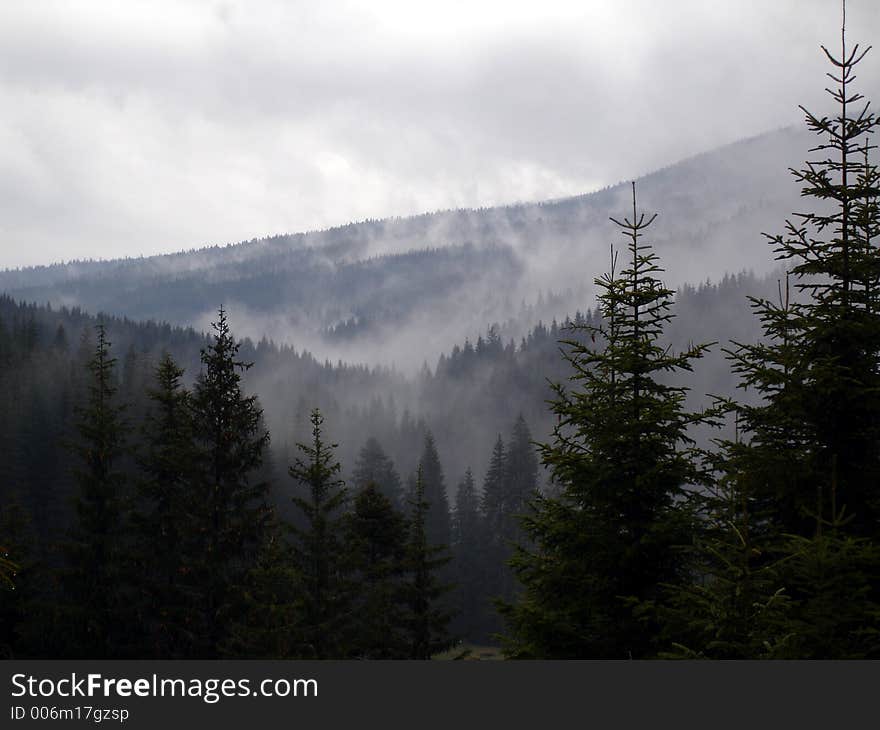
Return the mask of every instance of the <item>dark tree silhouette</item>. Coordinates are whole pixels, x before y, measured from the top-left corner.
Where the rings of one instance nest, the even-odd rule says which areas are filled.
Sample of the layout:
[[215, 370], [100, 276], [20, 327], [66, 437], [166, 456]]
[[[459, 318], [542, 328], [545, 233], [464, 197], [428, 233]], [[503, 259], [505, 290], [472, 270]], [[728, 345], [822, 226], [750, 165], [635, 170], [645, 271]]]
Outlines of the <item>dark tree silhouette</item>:
[[313, 409], [310, 418], [312, 437], [310, 444], [298, 444], [301, 455], [289, 469], [289, 473], [304, 492], [293, 495], [293, 501], [305, 518], [304, 527], [293, 527], [296, 538], [294, 549], [295, 562], [302, 576], [304, 593], [303, 597], [304, 655], [319, 658], [338, 656], [340, 635], [345, 618], [344, 611], [346, 593], [342, 573], [342, 512], [348, 497], [344, 482], [339, 476], [341, 467], [335, 456], [336, 444], [326, 443], [323, 431], [323, 417], [319, 409]]
[[126, 448], [127, 424], [124, 417], [125, 406], [117, 402], [117, 387], [114, 369], [117, 361], [111, 354], [104, 323], [96, 325], [97, 343], [88, 364], [89, 381], [85, 405], [77, 409], [77, 438], [71, 447], [79, 460], [75, 473], [78, 490], [75, 505], [77, 519], [66, 550], [68, 569], [64, 582], [69, 601], [69, 636], [73, 655], [91, 658], [110, 658], [121, 654], [127, 649], [123, 617], [128, 606], [125, 590], [129, 580], [124, 570], [127, 547], [126, 534], [127, 510], [126, 479], [120, 467]]
[[215, 656], [228, 631], [231, 606], [236, 586], [240, 585], [262, 547], [269, 512], [266, 502], [268, 485], [258, 477], [270, 436], [263, 425], [262, 412], [256, 396], [243, 394], [240, 375], [252, 365], [238, 359], [239, 344], [232, 337], [225, 312], [221, 307], [214, 328], [213, 340], [201, 353], [202, 369], [195, 383], [191, 400], [194, 438], [196, 449], [194, 501], [190, 527], [195, 543], [189, 570], [195, 591], [199, 594], [199, 616], [193, 617], [194, 635], [198, 643], [194, 653], [199, 656]]
[[432, 544], [429, 539], [427, 529], [429, 506], [425, 498], [423, 471], [421, 465], [417, 472], [414, 489], [409, 501], [411, 511], [408, 526], [407, 559], [408, 580], [405, 585], [405, 593], [408, 609], [406, 622], [410, 659], [429, 659], [437, 652], [447, 648], [449, 642], [446, 629], [450, 616], [440, 604], [441, 599], [450, 588], [438, 580], [438, 573], [450, 560], [445, 553], [445, 546]]
[[572, 326], [565, 356], [573, 371], [569, 386], [555, 383], [553, 409], [558, 418], [551, 443], [541, 446], [542, 456], [561, 492], [558, 498], [538, 496], [522, 525], [535, 547], [521, 547], [512, 562], [525, 590], [517, 603], [504, 607], [510, 630], [506, 648], [512, 656], [555, 657], [644, 657], [652, 654], [656, 626], [635, 616], [632, 607], [658, 599], [663, 584], [683, 578], [686, 567], [677, 547], [690, 542], [695, 523], [688, 502], [688, 486], [705, 481], [686, 430], [706, 417], [684, 410], [685, 388], [667, 384], [666, 373], [691, 369], [693, 360], [702, 356], [708, 346], [694, 346], [676, 355], [658, 341], [670, 319], [673, 292], [660, 283], [658, 258], [641, 239], [653, 219], [637, 212], [634, 183], [632, 217], [616, 222], [628, 240], [629, 266], [618, 274], [613, 249], [611, 272], [598, 280], [601, 324]]

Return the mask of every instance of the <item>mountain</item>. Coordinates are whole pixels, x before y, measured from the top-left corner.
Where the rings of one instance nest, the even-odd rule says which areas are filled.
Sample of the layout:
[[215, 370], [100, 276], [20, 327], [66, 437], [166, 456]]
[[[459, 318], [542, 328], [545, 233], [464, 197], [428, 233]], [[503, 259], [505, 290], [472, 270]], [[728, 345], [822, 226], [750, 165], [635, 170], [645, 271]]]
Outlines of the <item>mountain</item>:
[[[592, 306], [592, 278], [606, 270], [616, 234], [608, 216], [624, 216], [631, 206], [629, 184], [622, 183], [590, 194], [557, 200], [484, 209], [437, 212], [408, 218], [364, 221], [322, 231], [284, 235], [168, 255], [107, 261], [81, 261], [0, 272], [0, 290], [18, 299], [206, 329], [219, 304], [227, 306], [236, 332], [256, 338], [263, 336], [309, 350], [326, 359], [395, 365], [411, 372], [468, 337], [474, 339], [492, 322], [506, 336], [520, 338], [536, 323]], [[786, 169], [802, 161], [810, 143], [805, 132], [783, 129], [698, 155], [638, 179], [639, 208], [661, 213], [650, 232], [673, 285], [719, 279], [727, 272], [750, 270], [762, 275], [775, 265], [761, 232], [781, 230], [784, 216], [797, 208], [798, 192]]]

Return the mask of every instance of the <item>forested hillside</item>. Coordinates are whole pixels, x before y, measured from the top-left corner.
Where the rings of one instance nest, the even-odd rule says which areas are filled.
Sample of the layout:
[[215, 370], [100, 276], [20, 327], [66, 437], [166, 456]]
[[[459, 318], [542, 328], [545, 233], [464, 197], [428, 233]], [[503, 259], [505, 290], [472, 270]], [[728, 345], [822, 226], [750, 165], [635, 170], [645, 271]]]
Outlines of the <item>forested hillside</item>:
[[[593, 278], [607, 266], [609, 240], [608, 217], [625, 203], [625, 185], [574, 198], [492, 209], [448, 211], [411, 218], [361, 222], [319, 232], [280, 236], [166, 256], [102, 262], [77, 262], [0, 273], [0, 289], [20, 299], [68, 306], [207, 329], [217, 306], [225, 303], [241, 336], [267, 337], [315, 352], [318, 357], [401, 367], [411, 371], [435, 359], [465, 337], [475, 340], [489, 322], [503, 325], [517, 340], [537, 323], [593, 306]], [[681, 285], [744, 270], [766, 273], [773, 268], [760, 234], [775, 225], [775, 211], [795, 208], [798, 194], [786, 178], [786, 168], [797, 162], [808, 142], [800, 131], [788, 129], [743, 141], [671, 166], [640, 179], [640, 194], [647, 208], [663, 212], [655, 240], [672, 284]]]
[[[243, 339], [239, 356], [254, 365], [244, 375], [245, 388], [259, 396], [271, 440], [263, 467], [273, 504], [281, 514], [293, 519], [296, 514], [287, 486], [286, 468], [297, 458], [297, 443], [309, 441], [309, 413], [320, 407], [328, 437], [337, 443], [342, 476], [355, 485], [369, 481], [357, 474], [372, 443], [403, 485], [414, 477], [428, 432], [432, 433], [447, 499], [454, 505], [467, 472], [480, 485], [499, 469], [497, 445], [515, 438], [515, 425], [520, 417], [530, 436], [518, 448], [534, 455], [530, 440], [548, 437], [553, 423], [547, 409], [548, 381], [566, 377], [558, 340], [567, 336], [566, 321], [538, 325], [517, 342], [503, 339], [492, 326], [474, 342], [466, 341], [441, 356], [435, 364], [411, 376], [389, 369], [320, 362], [310, 354], [268, 342]], [[119, 360], [112, 377], [125, 409], [121, 417], [133, 427], [121, 467], [129, 480], [137, 480], [137, 454], [143, 447], [139, 426], [151, 411], [148, 393], [156, 384], [156, 369], [166, 352], [183, 368], [181, 382], [191, 384], [202, 368], [199, 355], [210, 339], [194, 330], [105, 316], [97, 318], [80, 310], [20, 303], [5, 295], [0, 298], [0, 361], [3, 367], [3, 407], [0, 440], [3, 453], [0, 500], [24, 510], [36, 560], [56, 562], [58, 541], [73, 526], [77, 455], [67, 447], [77, 440], [75, 424], [88, 395], [88, 364], [93, 355], [98, 322], [105, 328], [110, 354]], [[672, 334], [676, 342], [724, 331], [732, 338], [749, 337], [753, 328], [747, 315], [746, 293], [773, 290], [776, 280], [742, 276], [724, 278], [719, 284], [683, 288], [679, 295], [679, 316]], [[473, 613], [456, 619], [455, 629], [484, 640], [502, 625], [485, 599]], [[720, 351], [697, 374], [706, 387], [694, 392], [730, 393], [733, 384]], [[546, 485], [546, 476], [536, 465], [532, 487]], [[583, 324], [595, 315], [575, 313], [571, 321]]]
[[[405, 475], [414, 471], [424, 430], [430, 427], [441, 447], [450, 473], [460, 475], [470, 466], [477, 474], [485, 470], [497, 435], [506, 431], [521, 413], [539, 436], [549, 435], [550, 421], [545, 402], [550, 395], [548, 382], [565, 376], [557, 342], [565, 336], [565, 320], [540, 323], [518, 341], [505, 337], [492, 325], [474, 341], [464, 341], [412, 376], [382, 366], [373, 368], [317, 360], [311, 353], [266, 341], [243, 338], [241, 356], [255, 365], [244, 375], [247, 386], [261, 397], [273, 438], [272, 446], [282, 463], [308, 434], [308, 413], [317, 406], [327, 415], [327, 429], [340, 444], [343, 464], [351, 465], [362, 444], [370, 437], [378, 438]], [[89, 355], [96, 323], [102, 320], [121, 366], [118, 375], [122, 392], [135, 398], [150, 380], [164, 350], [172, 354], [185, 370], [184, 381], [191, 383], [199, 369], [199, 353], [207, 338], [194, 330], [105, 316], [99, 319], [80, 310], [18, 303], [8, 296], [0, 298], [0, 331], [3, 335], [4, 384], [10, 394], [6, 437], [20, 440], [22, 446], [5, 450], [13, 455], [34, 447], [58, 451], [56, 438], [31, 439], [27, 421], [45, 419], [57, 434], [63, 433]], [[681, 346], [692, 340], [719, 340], [695, 374], [694, 401], [703, 403], [705, 394], [732, 395], [736, 386], [720, 348], [730, 340], [749, 340], [757, 329], [748, 314], [747, 295], [775, 293], [777, 278], [725, 277], [718, 283], [683, 287], [678, 296], [678, 316], [668, 331], [671, 345]], [[132, 418], [143, 416], [145, 404], [134, 404]], [[589, 310], [571, 315], [576, 320], [592, 316]], [[12, 470], [14, 458], [5, 463]]]

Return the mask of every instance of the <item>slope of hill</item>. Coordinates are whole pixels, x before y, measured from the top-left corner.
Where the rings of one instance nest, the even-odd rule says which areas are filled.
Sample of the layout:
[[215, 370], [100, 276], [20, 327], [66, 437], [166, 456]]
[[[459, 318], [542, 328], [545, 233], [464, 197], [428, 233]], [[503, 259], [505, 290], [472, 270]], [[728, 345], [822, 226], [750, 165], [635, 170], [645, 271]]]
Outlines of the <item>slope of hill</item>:
[[[537, 321], [592, 306], [591, 280], [607, 267], [608, 248], [617, 235], [607, 218], [629, 210], [628, 185], [620, 184], [594, 193], [566, 199], [487, 209], [448, 211], [402, 219], [368, 221], [317, 232], [280, 236], [164, 256], [96, 262], [80, 262], [0, 272], [0, 289], [17, 298], [205, 328], [220, 302], [227, 304], [238, 332], [303, 346], [326, 358], [394, 364], [413, 370], [468, 336], [474, 339], [487, 322], [500, 322], [513, 337], [522, 335]], [[781, 230], [783, 216], [797, 207], [798, 192], [786, 169], [803, 159], [810, 142], [802, 132], [786, 129], [743, 141], [688, 159], [643, 177], [638, 184], [640, 207], [660, 212], [653, 239], [673, 285], [719, 278], [726, 272], [748, 269], [764, 274], [774, 263], [760, 232]]]
[[[438, 358], [434, 365], [410, 376], [384, 368], [370, 368], [321, 362], [308, 353], [264, 341], [243, 340], [240, 356], [255, 365], [245, 374], [248, 390], [259, 394], [272, 435], [272, 449], [281, 475], [294, 456], [296, 442], [308, 439], [308, 411], [321, 407], [346, 471], [352, 467], [357, 453], [368, 437], [377, 438], [405, 476], [415, 469], [426, 428], [433, 430], [451, 490], [468, 466], [481, 478], [498, 434], [506, 435], [518, 415], [524, 415], [537, 440], [548, 438], [553, 420], [545, 401], [551, 394], [546, 380], [563, 381], [571, 375], [559, 352], [559, 339], [570, 336], [555, 323], [539, 324], [516, 343], [492, 330], [473, 342], [465, 340]], [[91, 353], [96, 318], [81, 311], [15, 303], [9, 296], [0, 295], [0, 403], [0, 450], [6, 457], [0, 469], [0, 488], [46, 481], [46, 499], [57, 504], [56, 488], [69, 483], [69, 457], [60, 445], [69, 437], [73, 408], [85, 393], [85, 364]], [[757, 322], [748, 312], [747, 295], [773, 295], [774, 278], [727, 277], [717, 284], [680, 289], [668, 341], [677, 349], [692, 341], [721, 341], [687, 379], [697, 403], [706, 393], [733, 394], [735, 383], [720, 348], [730, 339], [752, 341], [758, 334]], [[200, 368], [199, 353], [208, 338], [192, 330], [103, 316], [117, 359], [122, 397], [133, 402], [127, 414], [134, 426], [142, 422], [146, 404], [144, 393], [153, 381], [153, 369], [165, 349], [186, 369], [186, 379], [191, 381]], [[283, 491], [287, 483], [283, 476], [278, 480]]]

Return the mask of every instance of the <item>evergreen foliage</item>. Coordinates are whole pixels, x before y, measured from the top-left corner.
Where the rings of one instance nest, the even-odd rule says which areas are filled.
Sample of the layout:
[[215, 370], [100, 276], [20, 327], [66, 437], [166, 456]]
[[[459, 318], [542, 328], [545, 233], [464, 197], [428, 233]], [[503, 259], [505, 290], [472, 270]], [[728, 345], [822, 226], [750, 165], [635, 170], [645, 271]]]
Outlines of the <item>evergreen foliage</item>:
[[193, 581], [193, 589], [197, 596], [197, 612], [191, 623], [193, 634], [201, 644], [195, 648], [196, 655], [209, 657], [217, 655], [227, 633], [230, 620], [229, 612], [236, 586], [240, 585], [262, 546], [269, 512], [266, 502], [268, 484], [257, 478], [270, 437], [263, 425], [261, 408], [255, 395], [246, 396], [242, 391], [241, 376], [251, 365], [238, 359], [239, 344], [232, 337], [225, 311], [220, 308], [211, 343], [200, 354], [203, 367], [194, 385], [191, 401], [196, 473], [190, 527], [194, 541], [191, 562], [186, 568]]
[[514, 424], [508, 444], [506, 460], [504, 466], [504, 474], [506, 483], [503, 507], [504, 518], [501, 525], [501, 532], [508, 544], [519, 543], [523, 539], [520, 520], [538, 487], [538, 460], [530, 430], [522, 414], [519, 414]]
[[481, 498], [481, 508], [486, 522], [487, 532], [491, 535], [496, 536], [501, 534], [505, 520], [505, 466], [507, 458], [506, 450], [502, 437], [498, 434], [483, 483], [483, 488]]
[[702, 521], [692, 548], [692, 573], [679, 583], [666, 586], [656, 607], [661, 627], [659, 643], [669, 647], [660, 651], [660, 657], [695, 659], [778, 659], [796, 656], [791, 618], [793, 608], [786, 578], [787, 570], [784, 540], [779, 534], [768, 531], [744, 473], [731, 471], [726, 472], [700, 496]]
[[404, 589], [404, 578], [406, 550], [406, 523], [403, 515], [397, 512], [388, 497], [375, 484], [370, 483], [356, 494], [352, 511], [344, 517], [344, 539], [351, 606], [345, 651], [347, 657], [361, 659], [399, 659], [408, 657], [408, 647], [404, 631], [406, 612]]
[[448, 546], [451, 542], [451, 527], [449, 505], [443, 470], [432, 434], [429, 430], [425, 436], [424, 445], [420, 462], [422, 477], [422, 485], [427, 508], [425, 519], [425, 527], [427, 539], [430, 545]]
[[487, 584], [487, 570], [490, 564], [487, 552], [487, 534], [485, 530], [485, 521], [480, 511], [480, 502], [472, 472], [468, 468], [457, 489], [452, 520], [452, 563], [457, 581], [454, 595], [456, 611], [452, 621], [452, 630], [455, 635], [486, 641], [493, 627], [488, 599]]
[[344, 625], [347, 595], [342, 573], [342, 513], [348, 497], [344, 482], [339, 476], [341, 467], [334, 454], [336, 445], [325, 441], [323, 425], [324, 419], [319, 409], [314, 409], [310, 416], [312, 436], [311, 442], [298, 444], [301, 455], [289, 469], [289, 474], [303, 491], [292, 496], [293, 501], [305, 518], [304, 527], [292, 527], [296, 538], [294, 549], [295, 564], [302, 576], [303, 590], [303, 609], [304, 655], [320, 659], [338, 655], [340, 633]]
[[100, 323], [96, 326], [97, 342], [87, 366], [89, 377], [86, 404], [77, 409], [77, 440], [70, 446], [80, 462], [75, 474], [78, 490], [75, 506], [77, 520], [65, 549], [68, 569], [64, 577], [72, 654], [85, 658], [106, 658], [120, 655], [127, 650], [123, 636], [125, 616], [128, 605], [124, 590], [131, 578], [125, 572], [127, 507], [126, 480], [120, 465], [125, 453], [128, 427], [124, 415], [125, 406], [117, 401], [116, 360], [112, 355], [104, 324]]
[[838, 86], [828, 91], [838, 108], [836, 116], [818, 117], [805, 109], [807, 127], [821, 139], [811, 151], [819, 154], [801, 169], [791, 171], [813, 209], [787, 220], [785, 234], [767, 236], [779, 259], [788, 263], [799, 299], [785, 295], [778, 304], [762, 298], [752, 298], [753, 307], [763, 326], [764, 339], [756, 344], [739, 344], [730, 356], [743, 387], [754, 389], [762, 398], [756, 406], [739, 405], [739, 420], [750, 437], [752, 471], [767, 505], [785, 531], [807, 537], [814, 531], [816, 514], [830, 516], [832, 501], [845, 506], [853, 519], [848, 529], [866, 537], [880, 537], [880, 491], [880, 345], [880, 265], [874, 244], [880, 224], [878, 213], [878, 169], [870, 160], [870, 136], [880, 123], [867, 102], [851, 88], [857, 66], [869, 49], [848, 48], [843, 29], [839, 57], [822, 47], [834, 70], [828, 75]]
[[[518, 583], [509, 563], [516, 545], [525, 545], [525, 536], [521, 528], [521, 520], [537, 490], [538, 461], [530, 431], [521, 413], [514, 423], [507, 446], [499, 435], [494, 446], [485, 478], [481, 506], [485, 522], [485, 535], [483, 555], [485, 581], [483, 589], [485, 603], [496, 601], [509, 602], [513, 600], [518, 589]], [[487, 619], [488, 633], [493, 634], [501, 630], [500, 618], [495, 610], [484, 611]]]
[[788, 658], [809, 659], [877, 659], [880, 655], [880, 607], [876, 589], [880, 575], [880, 552], [875, 542], [849, 534], [842, 514], [832, 517], [812, 537], [790, 536], [784, 550], [786, 559], [782, 576], [793, 597], [794, 604], [789, 624], [793, 645]]
[[195, 452], [193, 446], [194, 427], [190, 393], [182, 384], [183, 370], [166, 351], [155, 370], [155, 384], [147, 393], [152, 408], [145, 416], [143, 428], [143, 450], [138, 460], [143, 477], [138, 480], [139, 509], [133, 516], [137, 542], [132, 570], [139, 579], [140, 622], [146, 634], [144, 652], [156, 657], [183, 657], [195, 640], [190, 626], [191, 592], [187, 575], [191, 568], [195, 547], [191, 530], [191, 519], [199, 510], [196, 487]]
[[665, 325], [670, 321], [673, 292], [660, 283], [658, 258], [641, 239], [653, 219], [637, 212], [634, 183], [632, 217], [616, 222], [628, 240], [629, 266], [618, 273], [614, 248], [610, 273], [598, 279], [601, 324], [572, 326], [565, 357], [573, 371], [569, 385], [553, 383], [556, 399], [551, 406], [558, 419], [552, 442], [541, 446], [542, 459], [561, 491], [558, 498], [539, 496], [522, 524], [535, 548], [520, 547], [512, 563], [525, 589], [518, 603], [504, 607], [510, 630], [506, 648], [511, 655], [525, 657], [637, 658], [651, 656], [656, 627], [636, 617], [630, 606], [659, 599], [662, 584], [682, 578], [687, 568], [680, 547], [690, 542], [695, 527], [687, 487], [706, 481], [686, 431], [690, 425], [707, 421], [707, 416], [684, 410], [685, 388], [669, 385], [663, 376], [672, 371], [689, 371], [708, 346], [694, 346], [676, 355], [659, 342]]
[[521, 521], [531, 500], [536, 496], [537, 486], [538, 461], [530, 431], [521, 413], [514, 424], [508, 444], [502, 472], [503, 478], [503, 490], [501, 502], [501, 513], [493, 521], [499, 530], [491, 536], [494, 543], [497, 565], [500, 570], [494, 596], [504, 601], [513, 600], [518, 587], [509, 563], [515, 545], [528, 545], [521, 527]]
[[410, 510], [406, 557], [408, 577], [404, 587], [407, 607], [406, 624], [409, 652], [408, 659], [430, 659], [434, 654], [447, 648], [449, 644], [447, 629], [450, 616], [440, 602], [450, 587], [439, 580], [438, 574], [449, 561], [445, 546], [432, 543], [428, 535], [429, 504], [426, 499], [422, 464], [417, 471], [414, 488], [409, 501]]
[[[728, 471], [740, 470], [754, 500], [755, 532], [780, 545], [783, 569], [778, 579], [791, 602], [787, 625], [792, 657], [852, 658], [877, 656], [877, 609], [880, 590], [877, 540], [880, 536], [880, 321], [880, 261], [874, 244], [880, 224], [877, 205], [879, 172], [872, 160], [871, 137], [880, 121], [860, 94], [852, 90], [856, 67], [868, 51], [847, 46], [844, 21], [839, 56], [823, 47], [836, 87], [828, 90], [839, 111], [831, 117], [819, 117], [804, 109], [807, 127], [820, 138], [812, 151], [817, 157], [791, 173], [814, 208], [787, 221], [785, 234], [767, 236], [778, 258], [791, 267], [777, 304], [759, 297], [751, 300], [765, 337], [756, 344], [739, 344], [729, 355], [742, 386], [761, 395], [758, 404], [735, 406], [747, 437], [745, 444], [725, 445]], [[789, 277], [794, 280], [795, 296], [790, 295]]]
[[361, 450], [355, 463], [351, 483], [354, 490], [361, 490], [373, 483], [391, 502], [394, 507], [402, 506], [402, 490], [401, 481], [394, 464], [384, 451], [376, 438], [370, 437]]
[[245, 659], [292, 659], [301, 657], [306, 646], [308, 629], [305, 625], [304, 584], [282, 526], [272, 519], [267, 527], [267, 538], [255, 562], [245, 576], [234, 597], [234, 617], [227, 637], [221, 647], [221, 654], [226, 657]]

